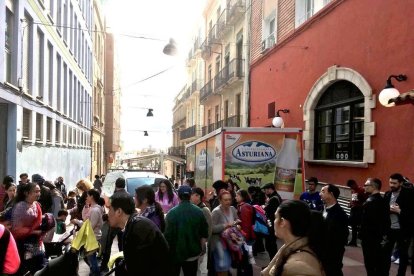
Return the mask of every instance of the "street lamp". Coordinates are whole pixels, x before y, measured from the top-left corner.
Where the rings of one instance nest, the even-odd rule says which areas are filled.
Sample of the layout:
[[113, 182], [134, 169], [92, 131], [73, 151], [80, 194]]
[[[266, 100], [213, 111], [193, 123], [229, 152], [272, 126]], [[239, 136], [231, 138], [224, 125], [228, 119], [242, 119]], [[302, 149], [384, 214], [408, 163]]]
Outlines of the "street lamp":
[[389, 107], [396, 106], [394, 102], [389, 103], [390, 99], [394, 98], [400, 95], [399, 91], [395, 88], [394, 87], [391, 81], [392, 78], [394, 78], [399, 82], [407, 80], [407, 76], [402, 74], [398, 75], [392, 75], [388, 77], [387, 82], [385, 87], [380, 93], [378, 99], [382, 106]]
[[177, 49], [176, 43], [174, 39], [170, 38], [169, 43], [164, 47], [163, 52], [164, 54], [168, 55], [173, 56], [177, 55], [178, 50]]
[[277, 109], [276, 115], [273, 119], [272, 121], [272, 125], [276, 128], [282, 128], [284, 124], [283, 118], [281, 117], [280, 116], [279, 112], [285, 113], [289, 113], [290, 112], [289, 109], [279, 109], [278, 111]]

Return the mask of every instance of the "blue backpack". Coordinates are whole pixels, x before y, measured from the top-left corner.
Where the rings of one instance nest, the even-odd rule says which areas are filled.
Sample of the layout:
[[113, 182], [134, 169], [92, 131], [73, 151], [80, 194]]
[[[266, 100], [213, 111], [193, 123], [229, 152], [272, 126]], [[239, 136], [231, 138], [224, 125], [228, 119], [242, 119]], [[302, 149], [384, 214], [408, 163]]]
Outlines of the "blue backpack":
[[254, 213], [253, 228], [254, 232], [257, 233], [264, 235], [269, 235], [269, 229], [267, 223], [267, 218], [265, 212], [261, 206], [259, 205], [253, 205], [254, 209]]

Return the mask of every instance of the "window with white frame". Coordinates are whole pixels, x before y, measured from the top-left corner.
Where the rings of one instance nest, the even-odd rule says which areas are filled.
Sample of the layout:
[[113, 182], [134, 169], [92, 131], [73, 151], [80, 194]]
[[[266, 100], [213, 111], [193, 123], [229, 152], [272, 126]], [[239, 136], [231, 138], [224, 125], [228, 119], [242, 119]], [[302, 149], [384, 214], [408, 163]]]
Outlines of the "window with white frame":
[[54, 62], [53, 47], [51, 43], [48, 43], [47, 52], [47, 73], [45, 76], [46, 81], [48, 86], [48, 105], [52, 107], [53, 107], [54, 95], [54, 81], [53, 77], [54, 73], [53, 64]]
[[352, 83], [344, 80], [336, 82], [329, 87], [320, 98], [315, 109], [315, 153], [314, 155], [316, 160], [334, 160], [359, 161], [363, 161], [364, 127], [364, 98], [362, 92]]
[[33, 45], [32, 41], [33, 37], [33, 21], [31, 17], [25, 12], [25, 18], [23, 26], [23, 60], [22, 58], [23, 66], [23, 87], [27, 93], [33, 95], [31, 78], [32, 76], [32, 66], [33, 56], [32, 51]]
[[44, 35], [42, 31], [38, 27], [37, 34], [37, 40], [36, 38], [37, 44], [37, 65], [36, 67], [38, 72], [37, 75], [38, 86], [37, 87], [37, 93], [41, 100], [42, 99], [44, 94], [44, 43]]
[[274, 46], [276, 42], [276, 20], [275, 15], [273, 12], [269, 17], [263, 21], [263, 31], [262, 50], [264, 50], [270, 48]]
[[61, 125], [60, 121], [56, 121], [55, 132], [55, 142], [56, 144], [60, 144], [61, 142]]
[[42, 141], [43, 139], [43, 115], [39, 113], [36, 113], [36, 141]]
[[5, 78], [7, 82], [12, 83], [13, 79], [12, 77], [13, 75], [13, 71], [12, 73], [13, 68], [12, 64], [13, 60], [13, 51], [15, 48], [13, 44], [14, 36], [14, 31], [13, 33], [14, 25], [14, 18], [13, 5], [12, 1], [6, 1], [7, 3], [6, 7], [5, 28], [5, 67], [6, 69], [5, 74], [6, 72]]
[[47, 117], [46, 122], [46, 142], [51, 143], [52, 139], [52, 119], [49, 117]]
[[299, 27], [302, 24], [315, 14], [330, 2], [333, 0], [295, 0], [295, 28]]
[[32, 115], [32, 111], [24, 108], [23, 111], [23, 125], [22, 129], [23, 129], [22, 133], [22, 137], [25, 139], [30, 139], [31, 137]]

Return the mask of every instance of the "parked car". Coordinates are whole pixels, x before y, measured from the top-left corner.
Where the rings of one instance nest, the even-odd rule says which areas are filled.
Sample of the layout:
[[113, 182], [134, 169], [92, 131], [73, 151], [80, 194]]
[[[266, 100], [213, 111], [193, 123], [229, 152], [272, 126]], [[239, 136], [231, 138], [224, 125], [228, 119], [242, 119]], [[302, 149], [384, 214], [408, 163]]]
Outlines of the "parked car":
[[115, 181], [120, 177], [125, 178], [126, 182], [126, 190], [133, 196], [134, 196], [136, 188], [145, 185], [150, 185], [154, 190], [158, 190], [159, 184], [162, 180], [167, 179], [165, 176], [151, 172], [124, 171], [115, 171], [107, 174], [103, 183], [102, 193], [106, 201], [111, 196], [115, 189]]

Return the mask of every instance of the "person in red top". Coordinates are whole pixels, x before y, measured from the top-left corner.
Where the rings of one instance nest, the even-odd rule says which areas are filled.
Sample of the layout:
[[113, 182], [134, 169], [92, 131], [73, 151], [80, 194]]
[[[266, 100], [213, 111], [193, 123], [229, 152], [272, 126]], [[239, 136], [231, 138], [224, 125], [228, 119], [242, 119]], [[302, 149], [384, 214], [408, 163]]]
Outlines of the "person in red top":
[[248, 192], [245, 190], [241, 189], [236, 192], [236, 196], [237, 206], [238, 215], [241, 221], [240, 223], [241, 229], [247, 243], [251, 245], [255, 238], [255, 235], [253, 229], [253, 225], [254, 211], [253, 207], [249, 204], [250, 198]]
[[351, 199], [349, 203], [349, 207], [351, 208], [350, 212], [349, 223], [351, 227], [352, 233], [351, 237], [351, 241], [349, 241], [348, 246], [357, 246], [357, 241], [358, 233], [360, 229], [362, 220], [362, 207], [368, 196], [363, 188], [358, 186], [355, 180], [351, 179], [347, 181], [347, 185], [351, 190]]
[[19, 268], [20, 264], [20, 260], [17, 248], [16, 243], [11, 233], [0, 223], [0, 263], [1, 267], [0, 271], [1, 275], [5, 274], [7, 275], [16, 273]]
[[45, 266], [45, 256], [42, 244], [42, 237], [44, 233], [41, 228], [42, 218], [42, 213], [40, 204], [36, 201], [40, 198], [40, 187], [35, 183], [29, 183], [19, 188], [15, 200], [16, 202], [12, 212], [12, 226], [11, 231], [16, 241], [19, 251], [20, 258], [22, 263], [18, 273], [24, 275], [28, 270], [33, 274]]

